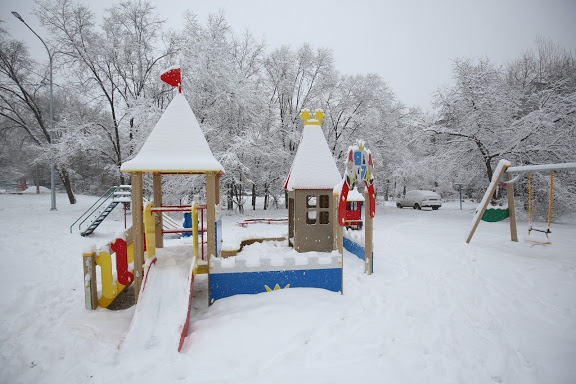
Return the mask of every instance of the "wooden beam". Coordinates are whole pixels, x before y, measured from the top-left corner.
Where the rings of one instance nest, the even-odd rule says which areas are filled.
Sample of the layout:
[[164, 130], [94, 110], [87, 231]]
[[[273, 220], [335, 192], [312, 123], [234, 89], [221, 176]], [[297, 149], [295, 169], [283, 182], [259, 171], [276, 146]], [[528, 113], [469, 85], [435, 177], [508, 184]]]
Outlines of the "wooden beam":
[[210, 263], [210, 259], [212, 256], [216, 256], [216, 240], [215, 225], [216, 217], [215, 213], [216, 197], [217, 194], [216, 189], [216, 176], [215, 172], [210, 172], [206, 174], [206, 201], [207, 223], [207, 243], [208, 263]]
[[143, 279], [144, 251], [143, 222], [143, 209], [142, 172], [136, 172], [132, 174], [132, 219], [133, 223], [132, 228], [132, 232], [134, 239], [134, 245], [133, 249], [134, 255], [134, 280], [135, 304], [138, 300], [138, 298]]
[[294, 236], [295, 220], [294, 213], [295, 215], [294, 207], [294, 203], [295, 199], [293, 190], [292, 192], [287, 192], [286, 195], [288, 198], [288, 242], [289, 246], [293, 247], [293, 240]]
[[[207, 236], [207, 265], [210, 266], [211, 257], [216, 256], [216, 245], [215, 206], [217, 193], [216, 190], [216, 175], [213, 171], [206, 174], [206, 216], [207, 226], [206, 230]], [[211, 305], [210, 300], [210, 274], [208, 269], [208, 305]]]
[[370, 214], [371, 210], [370, 201], [370, 196], [367, 187], [365, 190], [364, 218], [365, 244], [364, 243], [365, 250], [365, 272], [369, 275], [373, 274], [373, 219]]
[[571, 170], [576, 169], [576, 163], [558, 163], [556, 164], [551, 164], [531, 165], [510, 167], [505, 171], [508, 173], [535, 172], [536, 171], [548, 171], [567, 170]]
[[220, 180], [221, 176], [218, 172], [215, 177], [215, 200], [216, 204], [219, 204], [220, 202]]
[[332, 217], [333, 237], [333, 250], [338, 250], [342, 255], [342, 251], [340, 247], [340, 243], [342, 243], [342, 228], [339, 224], [338, 219], [338, 210], [339, 194], [334, 192], [332, 200], [332, 208], [331, 213]]
[[[162, 179], [162, 175], [156, 171], [153, 175], [153, 201], [155, 207], [162, 207], [162, 185], [161, 187]], [[163, 226], [163, 217], [162, 212], [155, 212], [155, 242], [156, 248], [163, 248], [163, 232], [162, 234]]]
[[[514, 189], [513, 183], [507, 183], [506, 186], [507, 196], [509, 215], [509, 220], [511, 241], [518, 242], [517, 230], [517, 226], [515, 212]], [[507, 175], [508, 181], [512, 180], [513, 176], [510, 172]]]
[[96, 268], [95, 253], [96, 252], [92, 251], [88, 253], [83, 253], [83, 266], [85, 290], [85, 303], [86, 309], [93, 310], [97, 308], [98, 304], [98, 296], [96, 274]]

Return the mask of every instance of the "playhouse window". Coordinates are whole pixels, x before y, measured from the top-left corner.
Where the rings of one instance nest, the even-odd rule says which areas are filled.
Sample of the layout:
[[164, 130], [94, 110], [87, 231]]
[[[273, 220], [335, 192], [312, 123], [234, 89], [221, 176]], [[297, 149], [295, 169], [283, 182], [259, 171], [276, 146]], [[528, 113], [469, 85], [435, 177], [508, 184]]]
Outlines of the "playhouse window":
[[307, 224], [315, 224], [316, 222], [317, 212], [314, 210], [307, 212], [306, 221]]
[[328, 195], [320, 195], [320, 208], [329, 208], [329, 202], [330, 200]]
[[319, 215], [319, 223], [322, 224], [329, 224], [329, 212], [327, 211], [321, 211]]
[[314, 195], [307, 195], [306, 200], [306, 204], [307, 208], [315, 208], [317, 203], [316, 200], [316, 196]]

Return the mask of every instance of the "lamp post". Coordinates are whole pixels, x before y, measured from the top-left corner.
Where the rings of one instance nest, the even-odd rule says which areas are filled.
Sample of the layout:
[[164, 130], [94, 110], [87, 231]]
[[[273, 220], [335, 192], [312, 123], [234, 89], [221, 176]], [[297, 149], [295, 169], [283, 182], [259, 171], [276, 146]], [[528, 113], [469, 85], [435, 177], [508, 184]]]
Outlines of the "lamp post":
[[[52, 59], [52, 55], [45, 42], [24, 20], [17, 12], [13, 11], [11, 13], [25, 25], [42, 42], [46, 49], [49, 57], [50, 75], [50, 132], [49, 130], [50, 144], [52, 145], [54, 141], [54, 127], [53, 96], [53, 81], [52, 74], [53, 70]], [[55, 187], [55, 167], [53, 159], [51, 161], [51, 211], [57, 210], [56, 206]]]

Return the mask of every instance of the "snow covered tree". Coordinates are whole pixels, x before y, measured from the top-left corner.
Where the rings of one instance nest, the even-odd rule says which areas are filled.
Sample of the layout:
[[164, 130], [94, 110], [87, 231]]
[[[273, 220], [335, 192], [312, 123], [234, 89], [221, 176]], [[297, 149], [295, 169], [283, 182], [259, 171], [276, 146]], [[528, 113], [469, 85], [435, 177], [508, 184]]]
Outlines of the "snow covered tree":
[[267, 95], [270, 95], [269, 104], [276, 111], [280, 132], [283, 136], [283, 147], [291, 153], [294, 153], [300, 140], [301, 127], [299, 113], [304, 108], [314, 108], [313, 104], [322, 105], [322, 93], [336, 82], [336, 73], [332, 51], [327, 49], [319, 49], [315, 52], [309, 44], [304, 44], [294, 52], [287, 46], [282, 46], [268, 55], [265, 62]]
[[[147, 92], [147, 84], [157, 83], [157, 76], [177, 50], [175, 39], [168, 35], [165, 45], [162, 47], [161, 22], [149, 2], [125, 2], [108, 9], [108, 13], [103, 22], [104, 30], [96, 28], [97, 23], [94, 15], [87, 6], [67, 0], [46, 0], [38, 2], [39, 8], [36, 13], [42, 23], [50, 32], [55, 49], [61, 53], [62, 59], [67, 68], [67, 80], [74, 84], [86, 104], [98, 104], [105, 109], [108, 116], [105, 122], [101, 122], [100, 127], [101, 140], [95, 140], [105, 146], [99, 150], [113, 154], [108, 158], [114, 166], [105, 168], [114, 172], [120, 183], [124, 183], [124, 175], [118, 171], [124, 159], [131, 155], [144, 140], [153, 124], [148, 120], [137, 118], [143, 98], [157, 101], [162, 94]], [[156, 84], [151, 90], [159, 90]], [[148, 107], [154, 105], [148, 102]]]
[[372, 152], [376, 163], [375, 174], [377, 190], [383, 191], [386, 199], [388, 195], [391, 171], [390, 165], [394, 159], [394, 149], [399, 147], [396, 134], [400, 129], [406, 113], [402, 104], [396, 101], [393, 93], [379, 75], [373, 74], [366, 75], [347, 75], [339, 76], [335, 86], [325, 88], [323, 95], [324, 101], [322, 105], [326, 113], [323, 129], [334, 157], [342, 169], [350, 146], [355, 143], [355, 139], [363, 139]]
[[[576, 59], [573, 52], [568, 51], [547, 39], [539, 38], [536, 42], [536, 51], [528, 51], [509, 65], [506, 72], [508, 84], [517, 92], [519, 99], [519, 110], [517, 114], [515, 124], [520, 129], [532, 133], [519, 151], [509, 158], [517, 165], [572, 162], [576, 161], [574, 150], [576, 146]], [[572, 213], [576, 210], [576, 175], [572, 172], [559, 172], [556, 177], [554, 195], [559, 199], [555, 203], [555, 212], [559, 214]], [[547, 175], [535, 174], [533, 189], [535, 200], [540, 200], [541, 204], [535, 204], [536, 215], [541, 217], [547, 214], [546, 203], [549, 193], [549, 181]], [[525, 186], [520, 192], [526, 192]]]
[[432, 135], [431, 143], [441, 148], [436, 165], [452, 172], [459, 168], [464, 169], [468, 175], [474, 175], [474, 180], [466, 180], [477, 184], [479, 194], [484, 184], [478, 176], [483, 174], [488, 183], [492, 179], [493, 169], [498, 160], [511, 154], [521, 147], [530, 136], [531, 132], [519, 129], [514, 124], [513, 116], [517, 113], [516, 93], [503, 81], [503, 71], [488, 59], [480, 59], [476, 62], [458, 59], [454, 63], [453, 70], [454, 86], [437, 92], [435, 100], [438, 111], [437, 120], [424, 131]]
[[[27, 47], [20, 41], [14, 40], [4, 29], [0, 27], [0, 114], [4, 119], [3, 130], [16, 129], [20, 132], [25, 132], [25, 149], [31, 153], [30, 159], [37, 159], [36, 163], [32, 164], [34, 168], [44, 160], [48, 163], [54, 162], [59, 176], [67, 192], [70, 204], [76, 204], [76, 199], [73, 193], [67, 168], [61, 164], [57, 164], [57, 159], [54, 155], [53, 149], [55, 134], [50, 134], [50, 96], [47, 88], [49, 68], [47, 66], [44, 73], [39, 74], [34, 70], [38, 66], [29, 56]], [[59, 109], [55, 109], [55, 117]], [[43, 154], [44, 158], [39, 158]]]
[[270, 128], [262, 116], [267, 111], [266, 98], [262, 88], [262, 71], [264, 48], [264, 43], [255, 39], [251, 34], [245, 33], [239, 37], [234, 35], [222, 13], [210, 15], [205, 26], [201, 25], [193, 13], [188, 13], [182, 39], [183, 43], [182, 53], [184, 90], [204, 132], [212, 150], [226, 170], [226, 176], [220, 181], [226, 191], [229, 208], [236, 207], [241, 210], [246, 200], [242, 192], [261, 180], [254, 180], [253, 166], [257, 161], [258, 146], [253, 146], [254, 140]]
[[[573, 149], [576, 145], [575, 114], [576, 67], [573, 54], [546, 40], [537, 40], [537, 51], [526, 53], [503, 69], [494, 65], [487, 59], [481, 59], [475, 63], [470, 60], [456, 60], [453, 68], [455, 84], [447, 89], [439, 91], [435, 98], [438, 115], [434, 123], [429, 125], [423, 132], [432, 135], [429, 142], [436, 169], [444, 168], [445, 173], [442, 177], [445, 181], [452, 180], [467, 183], [477, 198], [484, 192], [486, 184], [492, 177], [493, 167], [498, 160], [505, 158], [518, 165], [573, 162], [575, 158]], [[574, 196], [574, 175], [560, 173], [555, 189], [560, 196]], [[548, 184], [544, 179], [540, 186], [535, 186], [534, 193], [544, 200], [548, 197]], [[563, 213], [576, 209], [575, 204], [558, 203], [558, 212]], [[520, 195], [526, 195], [526, 183], [520, 183], [517, 190]], [[542, 177], [536, 176], [535, 181]]]

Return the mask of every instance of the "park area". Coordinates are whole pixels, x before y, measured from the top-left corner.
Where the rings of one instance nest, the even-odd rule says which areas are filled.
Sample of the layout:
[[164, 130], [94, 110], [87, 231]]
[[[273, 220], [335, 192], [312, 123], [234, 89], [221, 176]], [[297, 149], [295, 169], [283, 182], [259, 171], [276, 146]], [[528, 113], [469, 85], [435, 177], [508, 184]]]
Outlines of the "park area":
[[[117, 311], [100, 308], [94, 311], [85, 309], [82, 270], [82, 251], [91, 246], [104, 244], [125, 227], [122, 209], [118, 209], [88, 238], [69, 232], [70, 224], [97, 199], [79, 195], [77, 205], [67, 205], [64, 195], [58, 194], [58, 211], [50, 211], [50, 194], [0, 194], [0, 250], [3, 262], [1, 273], [0, 383], [99, 383], [118, 382], [141, 383], [173, 382], [190, 383], [423, 383], [574, 383], [576, 376], [576, 222], [570, 219], [552, 225], [551, 245], [541, 246], [525, 242], [527, 222], [518, 221], [519, 243], [511, 242], [507, 221], [480, 224], [470, 244], [464, 243], [477, 203], [446, 202], [439, 210], [397, 209], [392, 202], [379, 202], [374, 223], [374, 274], [365, 275], [363, 261], [346, 251], [344, 257], [344, 294], [309, 288], [284, 289], [253, 295], [240, 295], [222, 299], [208, 307], [206, 274], [196, 279], [190, 329], [181, 353], [177, 353], [178, 336], [150, 328], [150, 336], [136, 348], [124, 348], [123, 340], [130, 330], [136, 307]], [[248, 211], [241, 215], [228, 211], [223, 211], [223, 242], [230, 241], [249, 230], [272, 237], [286, 235], [286, 224], [257, 223], [243, 227], [237, 224], [249, 218], [286, 217], [286, 210]], [[252, 244], [249, 252], [265, 254], [274, 251], [274, 245]], [[173, 237], [164, 244], [186, 250], [187, 240]]]

